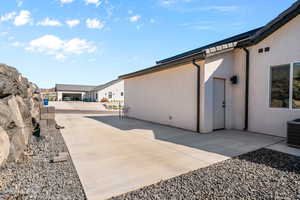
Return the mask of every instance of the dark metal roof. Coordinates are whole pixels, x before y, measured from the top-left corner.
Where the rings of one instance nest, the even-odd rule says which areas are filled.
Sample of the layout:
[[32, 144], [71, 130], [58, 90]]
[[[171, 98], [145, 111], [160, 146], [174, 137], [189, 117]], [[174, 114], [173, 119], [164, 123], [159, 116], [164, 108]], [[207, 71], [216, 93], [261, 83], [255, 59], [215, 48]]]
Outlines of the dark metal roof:
[[111, 81], [105, 84], [97, 86], [92, 89], [92, 91], [99, 91], [104, 89], [112, 85], [121, 81], [123, 80], [121, 79], [118, 79]]
[[257, 32], [247, 40], [244, 41], [239, 43], [238, 45], [241, 46], [249, 46], [254, 45], [261, 41], [273, 33], [287, 23], [298, 15], [300, 14], [300, 0], [297, 0], [293, 5], [283, 12], [270, 22], [263, 27], [262, 29]]
[[65, 91], [82, 92], [86, 92], [91, 91], [94, 87], [95, 89], [95, 86], [79, 85], [62, 84], [56, 84], [55, 89], [55, 91]]
[[226, 44], [240, 41], [248, 38], [253, 35], [263, 27], [261, 27], [250, 31], [240, 34], [234, 36], [217, 42], [209, 44], [193, 50], [185, 52], [169, 58], [161, 60], [156, 62], [158, 64], [172, 61], [173, 60], [181, 58], [186, 56], [195, 54], [206, 50], [207, 49], [214, 47], [219, 46]]

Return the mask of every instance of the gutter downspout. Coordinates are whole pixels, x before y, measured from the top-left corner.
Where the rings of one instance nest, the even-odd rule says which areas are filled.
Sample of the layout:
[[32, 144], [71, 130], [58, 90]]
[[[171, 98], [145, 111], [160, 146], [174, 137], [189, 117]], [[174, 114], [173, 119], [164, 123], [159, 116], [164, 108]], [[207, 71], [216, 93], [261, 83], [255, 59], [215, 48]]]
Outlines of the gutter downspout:
[[198, 65], [195, 61], [195, 59], [193, 59], [192, 63], [195, 67], [196, 65], [197, 71], [197, 107], [196, 105], [197, 109], [197, 129], [196, 129], [199, 134], [200, 132], [200, 65]]
[[249, 73], [250, 63], [250, 53], [248, 49], [244, 47], [243, 49], [246, 53], [246, 75], [245, 79], [246, 77], [245, 84], [245, 119], [244, 130], [246, 131], [248, 130], [248, 126], [249, 118], [248, 119], [249, 111], [249, 75], [250, 71]]

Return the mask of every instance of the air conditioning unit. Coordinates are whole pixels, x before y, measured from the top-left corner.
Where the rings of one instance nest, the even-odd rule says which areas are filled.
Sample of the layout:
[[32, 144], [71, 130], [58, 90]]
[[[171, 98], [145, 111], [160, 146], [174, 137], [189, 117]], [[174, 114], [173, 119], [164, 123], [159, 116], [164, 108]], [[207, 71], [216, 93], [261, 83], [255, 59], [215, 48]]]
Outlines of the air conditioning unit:
[[300, 148], [300, 119], [298, 119], [291, 121], [287, 122], [287, 143], [288, 145]]

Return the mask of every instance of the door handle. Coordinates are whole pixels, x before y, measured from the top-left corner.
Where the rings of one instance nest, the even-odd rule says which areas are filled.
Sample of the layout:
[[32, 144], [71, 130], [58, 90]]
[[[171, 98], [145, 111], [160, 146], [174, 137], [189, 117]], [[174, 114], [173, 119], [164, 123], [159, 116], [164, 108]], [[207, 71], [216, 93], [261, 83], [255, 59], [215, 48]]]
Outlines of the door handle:
[[225, 101], [223, 101], [222, 106], [224, 109], [226, 106], [226, 105]]

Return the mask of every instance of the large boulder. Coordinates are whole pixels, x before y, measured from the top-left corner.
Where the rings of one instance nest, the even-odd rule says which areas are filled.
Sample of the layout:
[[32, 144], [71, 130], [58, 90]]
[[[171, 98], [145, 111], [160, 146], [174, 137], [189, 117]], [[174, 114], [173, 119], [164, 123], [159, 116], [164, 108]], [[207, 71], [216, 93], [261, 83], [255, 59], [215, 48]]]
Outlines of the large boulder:
[[0, 66], [0, 98], [2, 98], [6, 97], [10, 95], [18, 95], [24, 98], [27, 98], [28, 94], [27, 95], [27, 90], [29, 83], [27, 79], [22, 77], [15, 68], [2, 64]]
[[0, 166], [5, 160], [10, 161], [20, 161], [24, 154], [24, 151], [32, 134], [33, 128], [32, 122], [34, 118], [37, 123], [40, 117], [40, 109], [42, 105], [38, 87], [34, 84], [30, 82], [25, 78], [14, 68], [6, 65], [0, 64], [0, 134]]
[[9, 106], [8, 107], [8, 103], [4, 100], [0, 100], [0, 127], [1, 127], [5, 130], [13, 129], [16, 125], [13, 119], [13, 116]]
[[[13, 131], [14, 135], [14, 137], [18, 137], [18, 139], [15, 138], [14, 141], [18, 141], [15, 145], [12, 141], [12, 146], [17, 145], [17, 146], [22, 145], [25, 147], [28, 143], [29, 137], [31, 136], [32, 130], [32, 126], [31, 122], [32, 122], [31, 114], [28, 107], [20, 96], [14, 97], [16, 96], [11, 96], [11, 97], [8, 101], [8, 105], [12, 114], [12, 118], [16, 126]], [[19, 149], [23, 149], [20, 147], [16, 148]]]
[[10, 141], [8, 136], [5, 130], [1, 127], [0, 128], [0, 166], [8, 159], [10, 148]]

